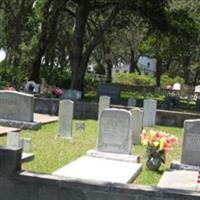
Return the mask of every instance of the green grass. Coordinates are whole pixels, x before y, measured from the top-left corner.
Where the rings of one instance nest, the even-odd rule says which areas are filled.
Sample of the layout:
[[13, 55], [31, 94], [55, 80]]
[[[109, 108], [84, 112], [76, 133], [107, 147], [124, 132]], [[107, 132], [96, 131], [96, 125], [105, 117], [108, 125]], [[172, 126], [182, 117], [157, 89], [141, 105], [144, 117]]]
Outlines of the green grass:
[[[42, 126], [41, 130], [35, 131], [22, 131], [21, 136], [24, 137], [28, 137], [32, 138], [32, 150], [35, 155], [35, 159], [31, 162], [22, 165], [23, 169], [31, 171], [50, 173], [72, 161], [81, 156], [85, 154], [88, 149], [94, 149], [96, 145], [97, 131], [97, 121], [93, 120], [85, 120], [86, 126], [85, 131], [73, 129], [73, 140], [66, 140], [57, 136], [58, 124], [54, 123], [47, 125]], [[170, 164], [172, 160], [176, 159], [180, 159], [180, 153], [182, 141], [182, 129], [178, 128], [170, 127], [165, 127], [157, 126], [153, 128], [156, 129], [168, 132], [178, 137], [178, 143], [174, 147], [173, 151], [169, 152], [167, 155], [167, 161], [165, 165], [162, 165], [159, 172], [153, 172], [148, 170], [145, 165], [145, 148], [141, 145], [133, 146], [132, 153], [141, 155], [143, 167], [143, 170], [134, 183], [140, 184], [153, 185], [157, 185], [158, 182], [164, 170], [168, 169]], [[5, 137], [0, 137], [0, 144], [5, 144]], [[78, 121], [74, 120], [74, 125]], [[149, 130], [149, 128], [146, 129]]]

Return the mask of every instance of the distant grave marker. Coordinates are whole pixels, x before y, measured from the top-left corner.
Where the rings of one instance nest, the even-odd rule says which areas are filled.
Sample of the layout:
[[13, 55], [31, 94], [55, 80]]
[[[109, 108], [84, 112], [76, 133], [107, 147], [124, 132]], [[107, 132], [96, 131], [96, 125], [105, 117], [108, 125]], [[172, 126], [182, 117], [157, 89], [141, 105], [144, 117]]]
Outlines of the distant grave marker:
[[174, 84], [172, 89], [178, 91], [182, 90], [181, 89], [181, 84], [180, 83], [176, 83]]
[[120, 96], [121, 90], [119, 86], [108, 84], [102, 84], [104, 85], [99, 85], [98, 87], [97, 94], [98, 92], [98, 97], [103, 96], [110, 96], [111, 100], [111, 103], [119, 103], [120, 99]]
[[143, 122], [143, 126], [155, 126], [156, 118], [156, 117], [157, 101], [153, 100], [144, 100], [144, 113]]
[[128, 106], [131, 107], [135, 107], [136, 105], [136, 99], [131, 98], [129, 99], [128, 100]]
[[72, 138], [72, 132], [73, 118], [74, 102], [70, 100], [62, 100], [61, 102], [60, 100], [59, 111], [59, 134], [61, 137], [68, 138], [68, 139]]

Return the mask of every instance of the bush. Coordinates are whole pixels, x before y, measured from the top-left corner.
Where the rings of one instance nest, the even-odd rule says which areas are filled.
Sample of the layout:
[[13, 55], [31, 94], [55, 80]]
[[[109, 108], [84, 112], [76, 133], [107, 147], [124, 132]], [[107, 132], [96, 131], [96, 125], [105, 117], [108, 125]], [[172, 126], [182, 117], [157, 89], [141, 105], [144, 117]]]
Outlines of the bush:
[[171, 76], [167, 74], [163, 74], [161, 77], [161, 86], [164, 87], [164, 86], [173, 85], [175, 83], [180, 83], [182, 86], [184, 83], [184, 79], [178, 76], [174, 77]]
[[133, 73], [116, 73], [115, 76], [115, 81], [113, 82], [118, 83], [119, 83], [127, 85], [141, 85], [146, 86], [155, 85], [155, 78], [150, 76], [144, 75], [140, 75]]

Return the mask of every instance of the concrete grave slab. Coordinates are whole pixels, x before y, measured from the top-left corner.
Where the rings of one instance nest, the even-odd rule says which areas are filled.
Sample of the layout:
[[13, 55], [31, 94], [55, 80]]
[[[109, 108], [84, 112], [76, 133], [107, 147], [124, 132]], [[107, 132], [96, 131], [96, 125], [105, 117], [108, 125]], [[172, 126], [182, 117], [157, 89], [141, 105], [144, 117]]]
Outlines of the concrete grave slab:
[[158, 187], [170, 189], [186, 190], [199, 191], [200, 191], [200, 184], [197, 183], [199, 172], [195, 171], [178, 170], [174, 170], [172, 171], [168, 171], [164, 173], [159, 182]]
[[41, 123], [42, 124], [46, 124], [58, 121], [58, 117], [56, 116], [54, 116], [46, 114], [34, 113], [34, 121], [37, 122]]
[[114, 160], [107, 159], [101, 158], [96, 158], [87, 156], [83, 156], [78, 159], [53, 173], [55, 175], [66, 177], [76, 178], [81, 179], [97, 181], [102, 181], [114, 183], [130, 183], [138, 176], [141, 171], [142, 167], [141, 164]]
[[6, 135], [8, 131], [9, 132], [18, 132], [21, 130], [18, 128], [14, 128], [10, 127], [0, 126], [0, 136]]

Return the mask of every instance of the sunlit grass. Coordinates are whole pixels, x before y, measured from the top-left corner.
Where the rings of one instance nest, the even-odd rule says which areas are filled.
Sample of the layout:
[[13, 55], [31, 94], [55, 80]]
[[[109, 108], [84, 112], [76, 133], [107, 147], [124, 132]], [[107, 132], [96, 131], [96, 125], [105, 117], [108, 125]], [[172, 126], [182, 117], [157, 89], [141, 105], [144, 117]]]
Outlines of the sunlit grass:
[[[28, 130], [20, 132], [22, 137], [28, 137], [32, 138], [32, 150], [35, 155], [35, 159], [31, 162], [22, 165], [23, 169], [31, 171], [50, 173], [72, 161], [84, 154], [90, 149], [94, 149], [96, 145], [97, 131], [97, 121], [93, 120], [85, 120], [85, 130], [76, 130], [75, 125], [76, 121], [75, 119], [73, 129], [73, 140], [68, 140], [58, 137], [58, 123], [53, 123], [48, 125], [44, 125], [41, 129], [37, 131], [32, 131]], [[182, 140], [182, 129], [171, 127], [157, 126], [153, 128], [167, 132], [168, 132], [178, 137], [178, 143], [174, 147], [173, 151], [169, 152], [167, 155], [167, 161], [165, 165], [162, 165], [159, 172], [153, 172], [148, 170], [145, 165], [145, 149], [142, 145], [132, 146], [132, 153], [141, 155], [141, 159], [143, 166], [143, 170], [134, 183], [141, 184], [152, 185], [156, 185], [161, 177], [164, 170], [168, 169], [172, 160], [180, 159], [180, 155]], [[0, 144], [5, 144], [5, 137], [0, 137]], [[149, 130], [149, 128], [146, 129]]]

